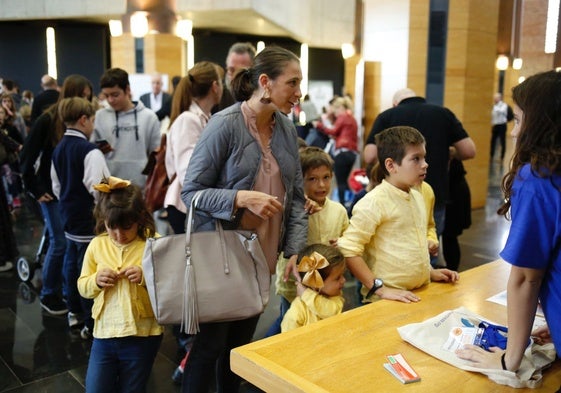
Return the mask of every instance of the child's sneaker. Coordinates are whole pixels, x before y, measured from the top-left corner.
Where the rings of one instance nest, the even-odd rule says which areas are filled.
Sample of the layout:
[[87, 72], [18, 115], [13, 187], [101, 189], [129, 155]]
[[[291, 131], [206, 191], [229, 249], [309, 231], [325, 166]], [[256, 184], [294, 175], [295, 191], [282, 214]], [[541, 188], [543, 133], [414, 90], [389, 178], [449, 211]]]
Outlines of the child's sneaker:
[[[14, 266], [12, 262], [8, 261], [5, 261], [7, 262], [0, 263], [0, 272], [5, 272], [10, 271], [13, 267]], [[0, 192], [2, 192], [1, 190]]]
[[81, 338], [85, 340], [90, 340], [93, 338], [92, 334], [90, 330], [87, 326], [84, 326], [81, 331], [80, 334]]
[[79, 313], [68, 312], [67, 319], [68, 317], [68, 325], [71, 330], [80, 330], [83, 328], [84, 324], [83, 319], [81, 314]]
[[184, 370], [185, 365], [189, 355], [189, 350], [185, 355], [183, 359], [181, 360], [180, 364], [174, 371], [172, 375], [172, 379], [175, 384], [180, 385], [182, 384], [182, 382]]
[[45, 295], [40, 300], [40, 304], [43, 309], [52, 315], [65, 315], [68, 311], [66, 304], [58, 296], [54, 295]]
[[12, 203], [12, 205], [14, 209], [18, 209], [22, 207], [21, 199], [18, 197], [14, 197]]

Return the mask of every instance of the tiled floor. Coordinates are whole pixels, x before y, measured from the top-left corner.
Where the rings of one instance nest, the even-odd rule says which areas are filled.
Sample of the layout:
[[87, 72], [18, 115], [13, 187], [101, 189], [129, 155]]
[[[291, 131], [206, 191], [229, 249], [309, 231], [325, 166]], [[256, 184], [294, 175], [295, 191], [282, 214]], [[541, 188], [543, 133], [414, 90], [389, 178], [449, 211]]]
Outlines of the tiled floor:
[[[63, 393], [84, 392], [84, 381], [90, 344], [70, 334], [66, 326], [66, 317], [53, 317], [41, 311], [36, 290], [40, 287], [40, 271], [37, 270], [30, 284], [21, 282], [14, 271], [0, 274], [0, 392], [30, 392]], [[510, 224], [495, 214], [500, 198], [499, 183], [502, 175], [499, 163], [493, 163], [490, 168], [490, 184], [487, 207], [483, 209], [473, 210], [473, 226], [460, 237], [462, 256], [461, 271], [496, 259], [505, 239]], [[172, 382], [171, 376], [178, 360], [176, 343], [170, 332], [166, 332], [165, 337], [155, 363], [147, 391], [161, 393], [180, 391]], [[33, 262], [42, 234], [42, 223], [28, 210], [23, 208], [17, 219], [15, 228], [21, 255]], [[277, 316], [279, 301], [273, 297], [257, 328], [255, 339], [262, 338], [267, 328]], [[346, 285], [347, 309], [356, 305], [356, 284], [351, 280]], [[246, 385], [242, 388], [246, 392], [254, 392], [254, 388]]]

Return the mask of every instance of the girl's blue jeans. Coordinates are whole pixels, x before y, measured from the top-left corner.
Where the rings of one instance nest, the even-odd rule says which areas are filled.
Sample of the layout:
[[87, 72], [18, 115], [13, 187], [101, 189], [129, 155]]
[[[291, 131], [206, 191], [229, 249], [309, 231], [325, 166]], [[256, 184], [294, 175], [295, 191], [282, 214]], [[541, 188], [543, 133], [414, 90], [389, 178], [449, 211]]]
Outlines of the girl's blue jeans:
[[94, 338], [91, 351], [86, 377], [86, 393], [92, 393], [136, 393], [145, 392], [148, 379], [156, 356], [162, 340], [163, 335], [143, 337], [133, 336], [116, 338], [100, 339]]

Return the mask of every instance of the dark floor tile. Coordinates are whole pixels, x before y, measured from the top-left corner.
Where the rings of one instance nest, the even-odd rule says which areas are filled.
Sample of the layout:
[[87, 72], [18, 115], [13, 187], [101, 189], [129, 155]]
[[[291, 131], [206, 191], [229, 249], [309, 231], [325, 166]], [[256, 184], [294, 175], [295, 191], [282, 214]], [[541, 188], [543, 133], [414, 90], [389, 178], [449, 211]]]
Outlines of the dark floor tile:
[[3, 362], [0, 362], [0, 392], [3, 392], [13, 388], [21, 386], [22, 384], [13, 371], [8, 365]]
[[42, 379], [46, 377], [64, 372], [83, 364], [87, 364], [90, 343], [83, 340], [78, 337], [73, 337], [68, 333], [65, 318], [45, 316], [37, 310], [38, 320], [33, 324], [29, 324], [17, 315], [17, 316], [7, 309], [1, 309], [0, 314], [0, 356], [21, 382], [25, 384]]
[[176, 363], [171, 361], [165, 356], [158, 354], [154, 363], [151, 375], [148, 382], [147, 393], [175, 393], [181, 390], [179, 385], [175, 385], [172, 380], [172, 375], [177, 366]]
[[84, 393], [85, 389], [79, 382], [68, 373], [65, 372], [31, 383], [25, 385], [8, 391], [10, 393]]

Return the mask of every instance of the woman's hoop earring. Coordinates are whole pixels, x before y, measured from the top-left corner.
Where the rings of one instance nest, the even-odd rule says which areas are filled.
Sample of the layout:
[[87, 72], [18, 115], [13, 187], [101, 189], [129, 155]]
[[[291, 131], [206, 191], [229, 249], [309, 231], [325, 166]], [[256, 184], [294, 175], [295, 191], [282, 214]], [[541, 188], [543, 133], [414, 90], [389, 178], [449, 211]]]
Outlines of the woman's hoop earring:
[[266, 88], [265, 90], [261, 98], [260, 97], [260, 102], [265, 105], [270, 104], [272, 101], [270, 97], [270, 94], [268, 90]]

